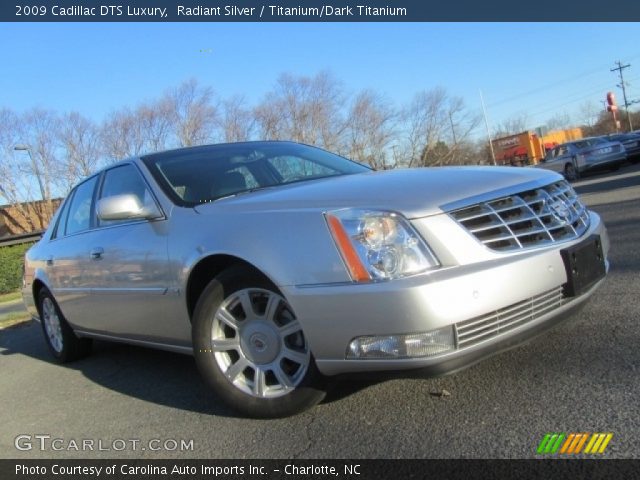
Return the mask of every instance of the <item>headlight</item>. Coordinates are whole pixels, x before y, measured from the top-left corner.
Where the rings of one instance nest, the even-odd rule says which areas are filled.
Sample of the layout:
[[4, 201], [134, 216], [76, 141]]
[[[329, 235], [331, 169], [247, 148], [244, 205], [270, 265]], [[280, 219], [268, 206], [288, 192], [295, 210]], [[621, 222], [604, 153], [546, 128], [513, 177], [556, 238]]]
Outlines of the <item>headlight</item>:
[[330, 231], [353, 280], [360, 282], [398, 278], [422, 272], [440, 266], [436, 258], [405, 218], [395, 212], [347, 209], [325, 213]]

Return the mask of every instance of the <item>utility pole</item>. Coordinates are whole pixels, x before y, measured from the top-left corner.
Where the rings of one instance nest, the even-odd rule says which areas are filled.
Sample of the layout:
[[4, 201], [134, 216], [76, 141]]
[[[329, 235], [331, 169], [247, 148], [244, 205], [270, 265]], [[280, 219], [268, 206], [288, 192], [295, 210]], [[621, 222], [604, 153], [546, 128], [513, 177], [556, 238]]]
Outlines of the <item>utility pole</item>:
[[631, 118], [629, 110], [629, 105], [637, 102], [628, 102], [626, 94], [626, 87], [623, 76], [623, 70], [630, 67], [630, 64], [622, 65], [621, 61], [616, 61], [617, 67], [610, 70], [611, 72], [618, 71], [620, 79], [620, 84], [617, 86], [622, 89], [624, 102], [627, 118], [629, 129], [631, 132], [633, 129]]
[[496, 160], [492, 142], [489, 124], [488, 120], [484, 101], [483, 96], [481, 89], [479, 89], [480, 98], [481, 102], [484, 120], [485, 125], [487, 133], [488, 141], [491, 155], [492, 159], [493, 165], [496, 165]]
[[457, 142], [455, 130], [451, 112], [448, 112], [452, 134], [454, 146], [457, 146]]

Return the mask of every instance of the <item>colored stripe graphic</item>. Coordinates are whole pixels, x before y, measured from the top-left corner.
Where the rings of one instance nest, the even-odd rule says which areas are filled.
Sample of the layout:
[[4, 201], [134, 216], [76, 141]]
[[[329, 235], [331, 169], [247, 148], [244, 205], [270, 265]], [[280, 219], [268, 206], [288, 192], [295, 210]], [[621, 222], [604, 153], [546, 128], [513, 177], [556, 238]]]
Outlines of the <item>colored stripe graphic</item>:
[[562, 442], [566, 436], [563, 432], [562, 434], [559, 434], [557, 439], [550, 452], [551, 454], [555, 454], [558, 450], [559, 449]]
[[539, 454], [554, 454], [557, 452], [566, 436], [566, 434], [562, 433], [547, 433], [543, 438], [538, 447], [537, 452]]
[[599, 454], [603, 454], [606, 448], [613, 436], [613, 434], [612, 433], [608, 433], [605, 438], [598, 452]]
[[537, 451], [538, 454], [579, 454], [582, 452], [586, 454], [602, 454], [606, 449], [613, 436], [613, 433], [567, 433], [546, 433], [538, 446]]
[[573, 441], [576, 435], [575, 433], [570, 433], [572, 434], [569, 434], [560, 452], [562, 454], [567, 453], [567, 451], [569, 447]]
[[613, 435], [612, 433], [594, 433], [585, 450], [585, 453], [596, 454], [602, 454], [605, 450]]
[[585, 449], [585, 453], [591, 453], [591, 450], [594, 445], [599, 437], [599, 434], [595, 433], [591, 436], [591, 437]]
[[588, 433], [582, 433], [581, 436], [580, 440], [576, 446], [574, 452], [570, 452], [576, 454], [580, 453], [589, 435]]
[[546, 434], [543, 438], [541, 442], [538, 447], [537, 452], [539, 454], [543, 454], [545, 450], [546, 445], [551, 436], [551, 434]]

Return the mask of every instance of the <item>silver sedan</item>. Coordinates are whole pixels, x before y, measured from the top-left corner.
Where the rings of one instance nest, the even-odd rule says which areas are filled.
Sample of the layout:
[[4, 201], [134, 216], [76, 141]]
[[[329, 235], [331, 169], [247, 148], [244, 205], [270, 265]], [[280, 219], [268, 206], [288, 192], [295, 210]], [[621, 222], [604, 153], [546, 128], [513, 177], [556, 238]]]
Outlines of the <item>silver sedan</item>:
[[552, 149], [538, 166], [561, 173], [570, 181], [576, 181], [583, 173], [605, 170], [616, 170], [627, 161], [627, 153], [623, 144], [619, 141], [610, 140], [602, 137], [591, 137], [558, 145]]
[[250, 142], [180, 149], [126, 160], [108, 167], [78, 184], [60, 207], [42, 239], [26, 255], [23, 295], [28, 309], [40, 320], [51, 354], [62, 363], [88, 354], [92, 339], [119, 341], [194, 355], [203, 377], [222, 399], [248, 416], [269, 417], [292, 415], [320, 402], [327, 390], [327, 378], [341, 374], [388, 370], [423, 369], [427, 375], [451, 372], [524, 341], [558, 323], [586, 301], [606, 276], [609, 241], [600, 216], [586, 209], [562, 176], [545, 170], [490, 167], [419, 169], [376, 172], [324, 150], [288, 142]]

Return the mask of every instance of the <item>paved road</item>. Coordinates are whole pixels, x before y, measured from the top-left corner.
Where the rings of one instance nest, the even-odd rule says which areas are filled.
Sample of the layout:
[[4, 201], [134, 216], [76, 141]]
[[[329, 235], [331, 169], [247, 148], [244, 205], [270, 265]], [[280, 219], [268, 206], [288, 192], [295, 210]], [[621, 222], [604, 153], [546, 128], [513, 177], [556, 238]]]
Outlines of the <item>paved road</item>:
[[[308, 458], [383, 457], [531, 457], [545, 432], [614, 432], [614, 437], [606, 453], [608, 457], [640, 457], [640, 367], [640, 298], [640, 169], [628, 167], [612, 175], [593, 177], [575, 185], [589, 203], [606, 218], [612, 243], [612, 275], [578, 317], [524, 347], [497, 356], [456, 375], [437, 379], [398, 379], [377, 383], [353, 382], [340, 385], [326, 402], [311, 411], [289, 419], [260, 421], [237, 418], [203, 387], [190, 357], [98, 342], [93, 356], [64, 368], [51, 363], [37, 323], [0, 332], [0, 457], [155, 457]], [[91, 453], [16, 451], [13, 439], [20, 434], [49, 434], [69, 440], [100, 439], [109, 447], [114, 439], [194, 439], [193, 452], [112, 451]], [[437, 396], [445, 388], [450, 396]]]

